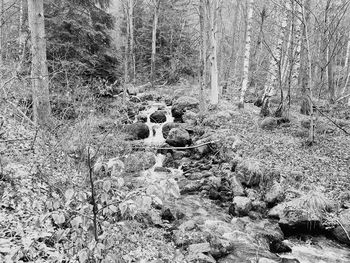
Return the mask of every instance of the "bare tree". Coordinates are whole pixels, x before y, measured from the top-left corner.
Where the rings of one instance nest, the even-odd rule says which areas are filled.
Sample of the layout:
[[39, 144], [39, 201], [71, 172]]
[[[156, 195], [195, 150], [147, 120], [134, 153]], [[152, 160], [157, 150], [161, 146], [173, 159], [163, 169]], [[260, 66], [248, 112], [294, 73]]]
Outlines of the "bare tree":
[[153, 20], [152, 39], [152, 45], [151, 64], [151, 81], [152, 87], [154, 87], [155, 73], [155, 69], [156, 51], [156, 36], [158, 24], [158, 14], [161, 0], [153, 0], [153, 5], [154, 11], [153, 16]]
[[253, 14], [253, 6], [254, 0], [249, 0], [248, 3], [248, 15], [247, 20], [246, 39], [244, 59], [243, 79], [241, 91], [240, 100], [238, 107], [240, 108], [244, 108], [244, 99], [248, 86], [250, 57], [251, 43], [252, 20]]
[[44, 15], [43, 0], [28, 0], [28, 15], [29, 27], [31, 34], [31, 47], [32, 61], [31, 70], [32, 92], [33, 102], [34, 122], [40, 126], [48, 125], [50, 120], [51, 110], [49, 96], [49, 83], [47, 63], [46, 52], [45, 27], [44, 24]]

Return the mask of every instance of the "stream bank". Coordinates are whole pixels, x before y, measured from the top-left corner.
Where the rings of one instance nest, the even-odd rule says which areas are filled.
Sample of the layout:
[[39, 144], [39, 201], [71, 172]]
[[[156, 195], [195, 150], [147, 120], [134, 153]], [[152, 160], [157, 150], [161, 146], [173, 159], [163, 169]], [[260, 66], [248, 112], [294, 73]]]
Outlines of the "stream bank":
[[[171, 178], [177, 182], [180, 195], [174, 200], [166, 201], [158, 207], [160, 219], [150, 220], [151, 225], [159, 226], [169, 229], [171, 240], [180, 251], [181, 259], [177, 258], [176, 262], [331, 262], [350, 262], [350, 257], [348, 247], [318, 235], [322, 233], [335, 234], [331, 231], [326, 230], [325, 213], [335, 213], [337, 206], [321, 193], [312, 189], [300, 190], [297, 186], [302, 183], [303, 173], [293, 172], [291, 177], [286, 178], [282, 170], [269, 168], [259, 159], [259, 151], [267, 150], [273, 153], [272, 149], [255, 149], [255, 156], [246, 156], [243, 149], [246, 137], [232, 128], [235, 121], [241, 121], [239, 115], [244, 113], [233, 110], [216, 110], [206, 116], [199, 114], [199, 101], [192, 97], [178, 97], [170, 104], [149, 101], [145, 109], [136, 114], [134, 123], [127, 126], [136, 128], [129, 133], [134, 136], [141, 133], [136, 129], [143, 123], [149, 130], [147, 139], [143, 137], [146, 151], [153, 152], [155, 161], [143, 167], [150, 169], [140, 177], [137, 185], [143, 185]], [[318, 234], [312, 237], [313, 243], [306, 238], [295, 239], [292, 234], [307, 238], [310, 234]], [[250, 117], [255, 113], [249, 112]], [[154, 152], [154, 147], [159, 151]]]

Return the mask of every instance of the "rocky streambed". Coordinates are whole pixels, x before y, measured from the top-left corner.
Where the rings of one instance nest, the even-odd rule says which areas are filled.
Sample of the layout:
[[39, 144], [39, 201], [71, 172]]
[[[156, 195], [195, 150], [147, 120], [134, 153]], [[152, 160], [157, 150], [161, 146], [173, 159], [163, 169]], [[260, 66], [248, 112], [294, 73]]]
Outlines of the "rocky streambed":
[[[204, 117], [199, 111], [199, 101], [192, 97], [180, 97], [155, 103], [155, 97], [144, 94], [131, 100], [139, 103], [144, 102], [139, 110], [131, 109], [133, 116], [133, 122], [124, 126], [129, 140], [141, 141], [145, 147], [140, 151], [136, 151], [124, 160], [126, 171], [130, 173], [140, 172], [137, 177], [133, 175], [130, 184], [134, 187], [154, 184], [158, 182], [177, 182], [179, 195], [163, 202], [153, 205], [157, 212], [148, 219], [149, 224], [167, 229], [170, 239], [180, 251], [174, 262], [305, 262], [350, 262], [349, 238], [347, 232], [350, 228], [350, 212], [345, 204], [338, 220], [332, 221], [332, 215], [339, 211], [339, 207], [318, 192], [300, 192], [290, 187], [279, 171], [266, 169], [258, 159], [246, 158], [239, 150], [241, 142], [240, 136], [228, 128], [237, 113], [233, 111], [215, 111]], [[298, 180], [297, 173], [294, 180]]]

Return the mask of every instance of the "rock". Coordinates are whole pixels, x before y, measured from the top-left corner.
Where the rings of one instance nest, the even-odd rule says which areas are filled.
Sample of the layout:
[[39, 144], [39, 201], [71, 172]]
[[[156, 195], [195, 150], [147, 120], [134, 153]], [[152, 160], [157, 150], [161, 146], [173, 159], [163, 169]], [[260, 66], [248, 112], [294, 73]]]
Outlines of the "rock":
[[147, 101], [151, 101], [155, 99], [154, 98], [153, 94], [149, 93], [140, 93], [138, 94], [138, 98], [139, 98], [141, 102]]
[[150, 115], [150, 121], [153, 123], [162, 123], [166, 122], [166, 116], [165, 112], [161, 110], [158, 110], [156, 111]]
[[148, 138], [150, 133], [149, 127], [144, 123], [136, 122], [138, 123], [134, 123], [126, 125], [124, 130], [130, 137], [129, 139], [135, 140], [144, 139]]
[[186, 231], [191, 231], [195, 229], [196, 228], [196, 224], [193, 220], [189, 220], [184, 222], [179, 226], [179, 230]]
[[343, 243], [350, 244], [350, 241], [347, 235], [349, 235], [350, 231], [350, 209], [346, 209], [339, 214], [339, 219], [338, 219], [340, 224], [335, 228], [331, 231], [334, 237], [339, 241]]
[[185, 179], [181, 179], [183, 180], [179, 180], [178, 183], [180, 190], [181, 195], [192, 193], [200, 191], [201, 188], [203, 184], [204, 183], [200, 180], [190, 180], [192, 181]]
[[256, 200], [252, 202], [252, 210], [254, 210], [255, 211], [263, 214], [266, 213], [266, 209], [267, 207], [265, 202], [257, 200]]
[[216, 129], [220, 127], [225, 126], [228, 122], [232, 120], [232, 118], [231, 114], [227, 111], [220, 111], [218, 112], [210, 115], [203, 120], [202, 124], [206, 126], [208, 126], [214, 129]]
[[162, 132], [164, 140], [165, 138], [166, 140], [171, 129], [180, 127], [180, 124], [171, 122], [164, 124], [162, 128]]
[[179, 97], [173, 104], [173, 107], [178, 109], [184, 112], [188, 110], [198, 110], [199, 106], [199, 100], [195, 98], [187, 96], [181, 96], [183, 97]]
[[210, 255], [206, 255], [202, 253], [193, 253], [195, 254], [190, 253], [186, 258], [187, 261], [185, 262], [203, 263], [216, 263], [216, 260]]
[[245, 196], [244, 188], [243, 187], [241, 183], [237, 178], [237, 176], [233, 173], [231, 173], [230, 180], [232, 193], [234, 197], [237, 196]]
[[234, 216], [247, 216], [252, 207], [252, 202], [249, 198], [240, 196], [235, 196], [231, 205], [229, 209], [229, 213]]
[[276, 118], [272, 117], [266, 117], [260, 124], [260, 128], [263, 129], [267, 130], [271, 130], [277, 127], [278, 126], [278, 122]]
[[162, 220], [166, 220], [170, 222], [171, 222], [175, 221], [175, 217], [174, 216], [169, 208], [166, 209], [162, 212], [161, 217]]
[[205, 253], [210, 251], [211, 250], [210, 245], [208, 242], [205, 242], [201, 243], [193, 244], [189, 245], [188, 250], [189, 253]]
[[259, 258], [258, 263], [277, 263], [280, 261], [271, 260], [273, 259], [263, 258]]
[[197, 122], [198, 114], [195, 113], [191, 111], [187, 111], [183, 114], [182, 118], [184, 122], [190, 125], [194, 125], [193, 126], [197, 125]]
[[311, 191], [311, 192], [293, 200], [279, 204], [275, 207], [269, 211], [269, 216], [280, 218], [279, 223], [284, 233], [288, 235], [294, 234], [302, 232], [318, 232], [324, 228], [321, 223], [324, 217], [326, 211], [331, 212], [334, 208], [334, 204], [329, 200], [321, 193], [316, 191]]
[[209, 234], [199, 231], [192, 231], [178, 230], [174, 230], [173, 233], [174, 237], [173, 238], [174, 242], [177, 247], [185, 247], [190, 245], [191, 244], [206, 242]]
[[273, 240], [270, 244], [270, 251], [273, 253], [287, 253], [292, 251], [292, 249], [287, 245], [282, 242], [283, 241], [277, 240]]
[[138, 114], [136, 117], [137, 122], [144, 123], [148, 122], [147, 121], [147, 115], [143, 114]]
[[190, 144], [190, 142], [191, 142], [189, 133], [184, 129], [182, 128], [175, 128], [171, 129], [166, 139], [166, 143], [174, 147], [183, 147]]
[[265, 198], [265, 200], [270, 207], [274, 205], [279, 202], [281, 202], [284, 200], [285, 196], [284, 190], [280, 183], [275, 183], [270, 190], [266, 193]]
[[237, 179], [244, 185], [248, 187], [257, 186], [258, 186], [260, 182], [263, 175], [261, 164], [260, 162], [254, 159], [250, 158], [251, 159], [245, 159], [237, 164], [236, 169], [237, 175]]
[[209, 196], [209, 199], [214, 200], [221, 200], [221, 198], [220, 193], [216, 190], [212, 188], [209, 190], [208, 198]]
[[155, 165], [156, 161], [155, 155], [151, 152], [134, 152], [125, 158], [124, 162], [125, 166], [125, 172], [135, 172], [149, 169], [150, 168]]
[[183, 121], [182, 116], [184, 115], [184, 111], [176, 106], [172, 106], [171, 112], [172, 114], [173, 119], [174, 117], [174, 122], [178, 123], [182, 123]]

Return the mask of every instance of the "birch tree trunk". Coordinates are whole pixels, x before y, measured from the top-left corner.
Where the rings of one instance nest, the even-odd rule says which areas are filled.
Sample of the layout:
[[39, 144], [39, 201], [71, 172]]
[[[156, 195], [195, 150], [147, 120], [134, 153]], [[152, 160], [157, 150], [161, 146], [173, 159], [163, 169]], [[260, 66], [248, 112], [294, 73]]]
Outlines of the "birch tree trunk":
[[306, 95], [307, 95], [310, 107], [310, 125], [308, 141], [309, 145], [312, 145], [314, 141], [315, 134], [314, 123], [314, 116], [312, 100], [313, 96], [313, 89], [312, 91], [313, 85], [312, 73], [311, 54], [310, 40], [309, 37], [310, 37], [308, 28], [308, 24], [309, 20], [305, 10], [310, 10], [310, 8], [311, 4], [309, 0], [306, 0], [306, 9], [305, 6], [304, 1], [302, 0], [302, 11], [303, 21], [305, 33], [306, 48], [308, 63], [308, 78], [309, 78], [307, 87], [307, 91]]
[[[345, 78], [345, 82], [341, 95], [344, 96], [347, 89], [348, 84], [350, 76], [349, 65], [350, 46], [350, 34], [349, 34], [347, 46], [345, 61], [344, 70], [346, 76]], [[350, 103], [350, 98], [349, 101]]]
[[38, 125], [42, 127], [49, 124], [51, 112], [49, 97], [49, 83], [47, 63], [46, 50], [45, 30], [44, 23], [44, 15], [43, 0], [28, 0], [28, 19], [31, 36], [31, 51], [32, 57], [31, 72], [32, 90], [33, 102], [34, 122]]
[[217, 105], [219, 100], [219, 95], [218, 76], [217, 55], [217, 17], [219, 5], [219, 0], [211, 0], [210, 16], [211, 44], [210, 65], [211, 84], [210, 103], [213, 105]]
[[153, 89], [154, 87], [155, 69], [156, 50], [156, 35], [158, 23], [158, 13], [160, 2], [162, 0], [154, 0], [154, 17], [153, 21], [152, 38], [152, 45], [151, 64], [151, 82]]
[[247, 22], [246, 39], [245, 48], [243, 72], [243, 79], [240, 98], [240, 101], [238, 105], [238, 108], [244, 108], [244, 99], [248, 86], [249, 75], [249, 71], [251, 43], [252, 20], [253, 14], [253, 6], [254, 0], [249, 0], [248, 5], [248, 13]]
[[293, 17], [295, 18], [295, 34], [294, 32], [295, 39], [294, 52], [293, 57], [294, 63], [292, 71], [292, 76], [291, 85], [293, 88], [297, 87], [298, 83], [300, 67], [301, 67], [301, 53], [302, 41], [301, 26], [302, 18], [297, 15], [302, 13], [301, 7], [299, 3], [294, 3], [296, 4]]
[[134, 7], [135, 5], [134, 0], [129, 0], [129, 13], [128, 11], [129, 19], [129, 32], [130, 38], [129, 36], [130, 42], [130, 56], [129, 54], [131, 64], [132, 74], [133, 83], [135, 84], [136, 80], [136, 69], [135, 60], [134, 41]]
[[200, 0], [199, 3], [199, 12], [200, 34], [200, 56], [199, 61], [200, 64], [199, 69], [199, 82], [200, 108], [200, 112], [204, 114], [205, 108], [205, 98], [204, 94], [206, 85], [206, 81], [207, 67], [206, 68], [207, 60], [207, 45], [205, 27], [205, 5], [204, 0]]
[[278, 86], [281, 88], [281, 59], [284, 36], [287, 24], [287, 15], [283, 8], [280, 15], [277, 11], [277, 23], [279, 26], [278, 31], [279, 29], [279, 36], [276, 45], [272, 49], [272, 56], [270, 64], [269, 76], [265, 85], [263, 98], [262, 100], [261, 115], [266, 116], [270, 115], [270, 98], [276, 94], [276, 90], [275, 87]]
[[129, 44], [130, 34], [129, 15], [130, 17], [129, 11], [129, 7], [130, 1], [128, 0], [126, 0], [125, 3], [124, 7], [124, 11], [126, 23], [126, 34], [124, 40], [124, 79], [123, 94], [123, 99], [122, 97], [123, 106], [126, 102], [127, 90], [127, 86], [129, 83]]
[[2, 72], [1, 72], [3, 65], [3, 35], [4, 19], [3, 20], [4, 12], [4, 0], [0, 0], [0, 82], [2, 78]]

